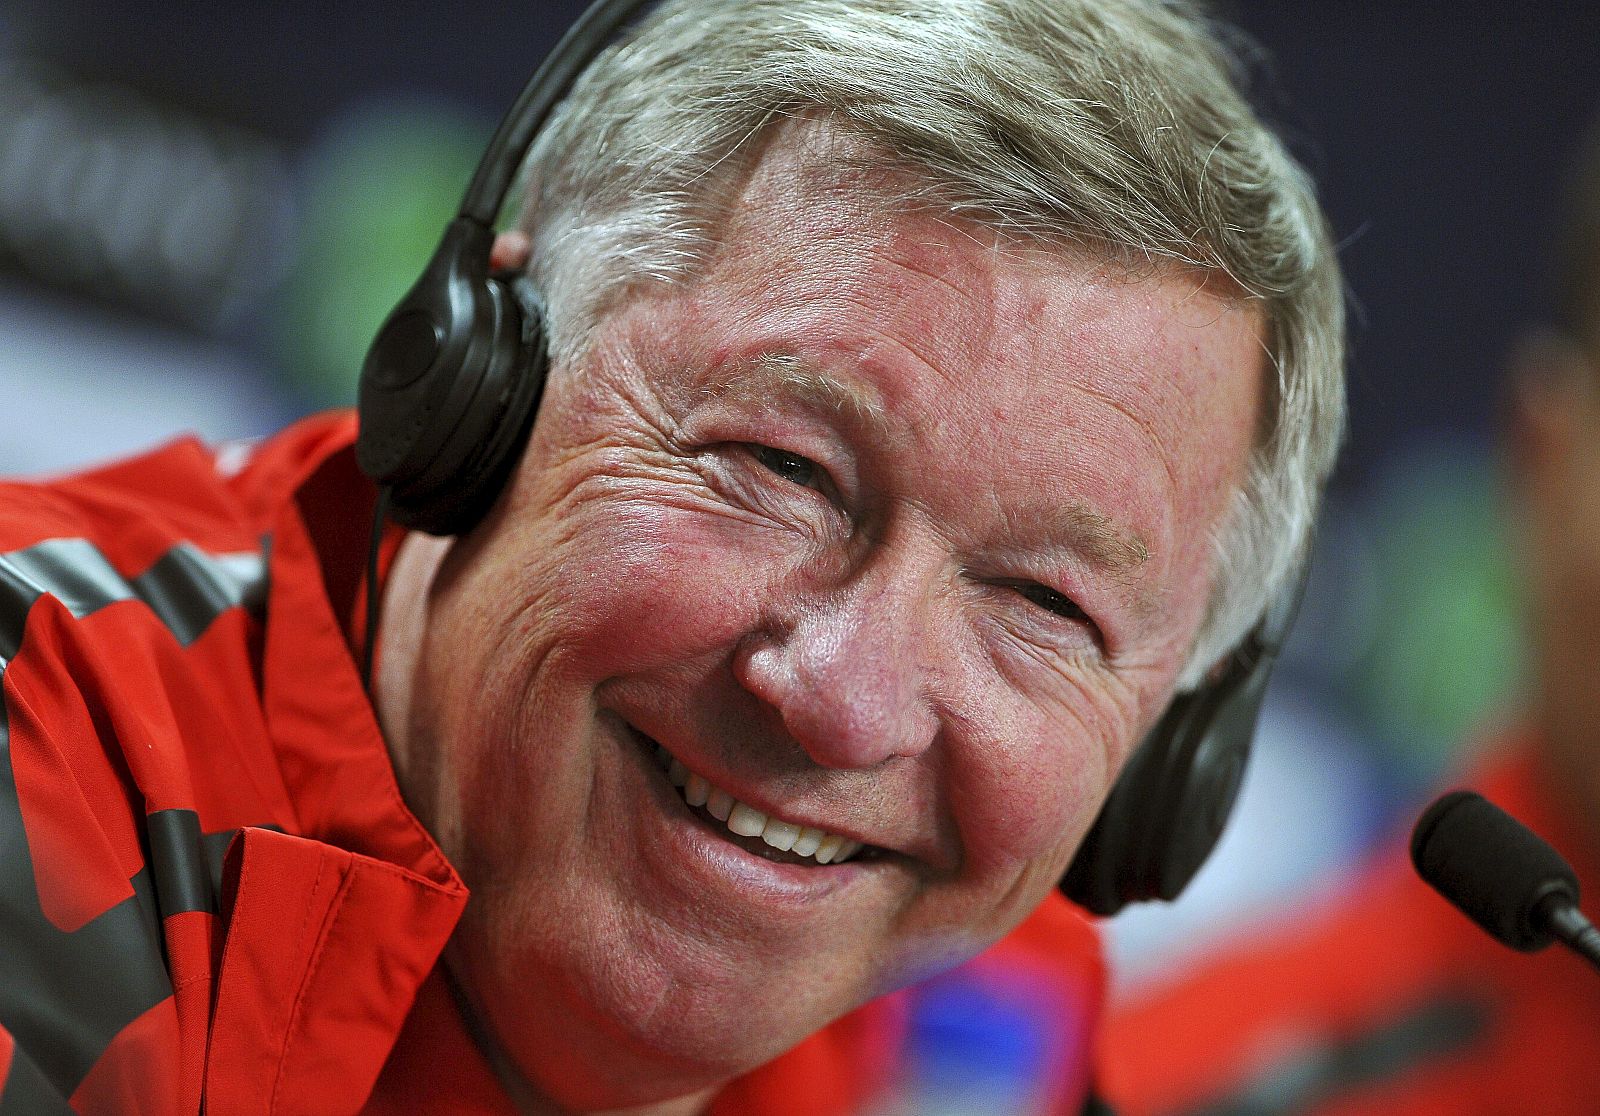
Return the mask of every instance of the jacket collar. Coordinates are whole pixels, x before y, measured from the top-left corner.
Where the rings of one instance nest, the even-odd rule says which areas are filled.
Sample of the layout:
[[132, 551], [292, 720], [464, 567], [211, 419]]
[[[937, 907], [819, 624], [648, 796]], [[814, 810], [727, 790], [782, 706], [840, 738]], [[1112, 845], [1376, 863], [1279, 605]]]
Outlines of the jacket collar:
[[268, 602], [262, 656], [262, 707], [295, 817], [294, 833], [246, 828], [229, 850], [224, 886], [227, 938], [221, 961], [206, 1072], [208, 1103], [214, 1111], [355, 1112], [363, 1105], [426, 978], [451, 934], [467, 900], [467, 890], [432, 838], [404, 803], [341, 618], [357, 592], [375, 491], [354, 467], [354, 422], [334, 420], [306, 457], [299, 481], [271, 524]]

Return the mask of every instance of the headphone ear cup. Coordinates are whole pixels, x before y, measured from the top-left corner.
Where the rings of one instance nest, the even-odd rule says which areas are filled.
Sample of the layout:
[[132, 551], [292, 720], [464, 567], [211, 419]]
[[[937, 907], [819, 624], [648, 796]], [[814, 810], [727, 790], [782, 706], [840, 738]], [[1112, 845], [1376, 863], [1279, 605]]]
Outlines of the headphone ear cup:
[[1141, 843], [1128, 831], [1135, 826], [1140, 808], [1138, 787], [1150, 781], [1136, 774], [1136, 769], [1150, 762], [1151, 737], [1147, 736], [1136, 749], [1111, 789], [1093, 824], [1081, 843], [1058, 887], [1069, 900], [1097, 915], [1108, 916], [1115, 914], [1131, 899], [1126, 893], [1133, 869], [1129, 850], [1137, 850]]
[[1231, 662], [1221, 679], [1179, 696], [1131, 756], [1059, 886], [1068, 898], [1099, 915], [1113, 915], [1128, 903], [1176, 897], [1196, 874], [1220, 838], [1238, 793], [1253, 739], [1255, 718], [1266, 684], [1266, 672], [1238, 677]]
[[398, 523], [435, 534], [460, 534], [486, 515], [521, 456], [542, 393], [545, 365], [542, 317], [527, 282], [486, 275], [489, 231], [459, 218], [450, 227], [423, 276], [391, 314], [369, 352], [360, 383], [358, 462], [369, 478], [390, 488], [390, 514]]
[[1198, 872], [1219, 841], [1240, 791], [1272, 667], [1293, 623], [1310, 572], [1304, 564], [1287, 589], [1267, 611], [1259, 624], [1201, 687], [1177, 697], [1131, 755], [1058, 887], [1070, 900], [1099, 915], [1112, 915], [1131, 902], [1175, 899]]
[[436, 387], [439, 403], [425, 411], [435, 450], [413, 473], [392, 482], [390, 516], [403, 525], [437, 535], [460, 535], [481, 521], [503, 489], [525, 448], [542, 392], [546, 365], [541, 318], [536, 307], [523, 308], [507, 283], [493, 277], [485, 282], [479, 329], [453, 376], [441, 369]]

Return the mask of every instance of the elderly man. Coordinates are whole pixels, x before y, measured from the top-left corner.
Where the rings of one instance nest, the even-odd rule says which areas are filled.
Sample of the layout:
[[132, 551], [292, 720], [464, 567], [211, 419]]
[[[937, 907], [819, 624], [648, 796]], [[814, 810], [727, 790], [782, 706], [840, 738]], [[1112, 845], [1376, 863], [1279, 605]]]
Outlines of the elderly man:
[[[367, 614], [360, 573], [374, 488], [354, 470], [349, 417], [316, 418], [260, 446], [215, 454], [186, 442], [135, 462], [0, 497], [9, 750], [7, 926], [39, 966], [23, 988], [0, 991], [0, 1019], [14, 1040], [4, 1098], [70, 1098], [79, 1111], [845, 1112], [870, 1110], [895, 1049], [894, 991], [1026, 937], [1061, 970], [1089, 974], [1083, 927], [1054, 890], [1127, 756], [1179, 688], [1199, 684], [1292, 580], [1341, 428], [1341, 305], [1335, 262], [1306, 182], [1229, 83], [1227, 59], [1198, 16], [1182, 6], [1113, 0], [884, 3], [879, 0], [674, 0], [589, 68], [532, 150], [523, 225], [549, 341], [550, 370], [531, 438], [481, 523], [444, 539], [390, 528], [377, 550], [382, 618]], [[1049, 1102], [1062, 1112], [1083, 1101], [1079, 1046]], [[357, 671], [369, 620], [378, 632], [371, 704]]]

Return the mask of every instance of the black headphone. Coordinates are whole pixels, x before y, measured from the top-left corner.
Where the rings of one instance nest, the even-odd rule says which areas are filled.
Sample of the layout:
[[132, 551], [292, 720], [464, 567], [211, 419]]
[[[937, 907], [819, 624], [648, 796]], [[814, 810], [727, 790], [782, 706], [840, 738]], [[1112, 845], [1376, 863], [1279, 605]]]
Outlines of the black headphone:
[[[384, 492], [390, 517], [405, 526], [440, 535], [463, 533], [482, 518], [499, 494], [526, 445], [543, 387], [546, 359], [540, 301], [525, 277], [490, 274], [489, 259], [496, 223], [519, 166], [555, 104], [624, 24], [654, 0], [599, 0], [569, 29], [526, 86], [492, 138], [459, 209], [421, 276], [382, 325], [363, 366], [359, 390], [358, 465]], [[1272, 664], [1292, 622], [1304, 575], [1199, 689], [1180, 695], [1135, 750], [1059, 887], [1069, 898], [1099, 914], [1112, 914], [1131, 901], [1174, 898], [1192, 878], [1217, 842], [1237, 794]]]

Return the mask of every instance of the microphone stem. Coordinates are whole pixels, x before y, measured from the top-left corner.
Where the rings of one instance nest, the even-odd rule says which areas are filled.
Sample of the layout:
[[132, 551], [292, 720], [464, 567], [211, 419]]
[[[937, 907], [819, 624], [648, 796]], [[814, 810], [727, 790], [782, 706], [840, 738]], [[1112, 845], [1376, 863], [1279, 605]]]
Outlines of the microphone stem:
[[1539, 912], [1545, 924], [1554, 935], [1600, 970], [1600, 932], [1565, 895], [1554, 896], [1539, 905]]

